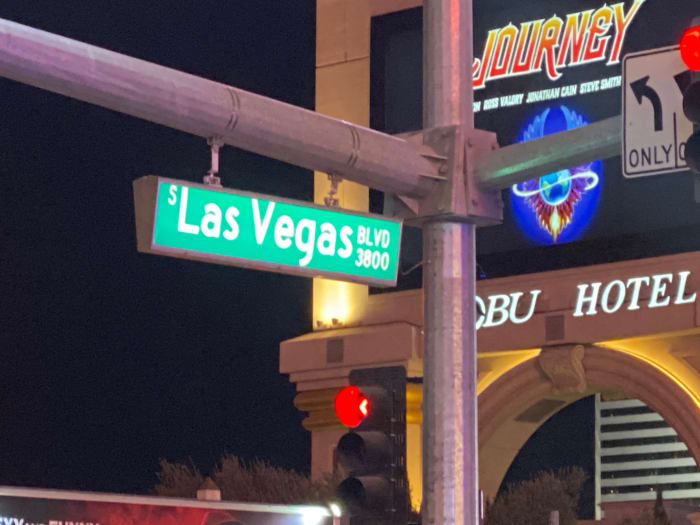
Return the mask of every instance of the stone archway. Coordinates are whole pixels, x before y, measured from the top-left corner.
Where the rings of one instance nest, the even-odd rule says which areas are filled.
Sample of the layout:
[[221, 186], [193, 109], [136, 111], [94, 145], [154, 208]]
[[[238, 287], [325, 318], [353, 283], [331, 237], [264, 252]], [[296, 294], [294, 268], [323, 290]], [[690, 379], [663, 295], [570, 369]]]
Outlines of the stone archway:
[[567, 345], [544, 348], [538, 356], [522, 363], [505, 373], [479, 395], [479, 470], [481, 488], [488, 497], [494, 497], [507, 470], [517, 453], [534, 431], [552, 415], [574, 401], [597, 392], [622, 391], [630, 396], [641, 400], [661, 415], [675, 430], [700, 465], [700, 408], [685, 390], [667, 374], [645, 361], [624, 352], [588, 345]]

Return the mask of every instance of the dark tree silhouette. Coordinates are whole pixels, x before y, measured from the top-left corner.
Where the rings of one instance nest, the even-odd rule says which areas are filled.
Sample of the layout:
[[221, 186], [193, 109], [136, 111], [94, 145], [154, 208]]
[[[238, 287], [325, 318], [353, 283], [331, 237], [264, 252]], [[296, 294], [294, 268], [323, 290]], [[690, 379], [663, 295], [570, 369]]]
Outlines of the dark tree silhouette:
[[665, 511], [663, 504], [663, 490], [659, 487], [656, 492], [656, 499], [653, 507], [651, 510], [648, 508], [642, 511], [638, 517], [634, 518], [627, 518], [618, 524], [621, 525], [672, 525], [672, 523]]
[[[274, 466], [262, 460], [244, 461], [233, 455], [225, 454], [211, 473], [211, 477], [221, 491], [222, 499], [231, 501], [290, 504], [324, 504], [334, 499], [335, 488], [338, 481], [330, 476], [317, 481], [304, 474]], [[154, 488], [156, 494], [164, 496], [193, 498], [205, 479], [196, 467], [182, 463], [171, 463], [161, 458], [160, 465], [161, 469], [157, 474], [158, 482]]]
[[582, 487], [587, 477], [584, 471], [578, 467], [551, 472], [541, 472], [531, 479], [508, 486], [506, 490], [500, 494], [493, 503], [487, 502], [484, 525], [540, 525], [548, 523], [551, 511], [558, 510], [560, 515], [560, 525], [577, 525], [576, 510]]

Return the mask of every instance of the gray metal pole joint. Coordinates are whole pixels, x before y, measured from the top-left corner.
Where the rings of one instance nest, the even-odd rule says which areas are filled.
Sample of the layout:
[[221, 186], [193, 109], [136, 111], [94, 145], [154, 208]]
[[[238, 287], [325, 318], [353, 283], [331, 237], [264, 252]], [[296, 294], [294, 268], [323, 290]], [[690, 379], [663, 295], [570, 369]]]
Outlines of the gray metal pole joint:
[[496, 224], [502, 220], [503, 205], [499, 191], [480, 189], [474, 178], [474, 165], [477, 159], [492, 152], [498, 145], [495, 133], [454, 125], [431, 128], [402, 135], [422, 156], [435, 165], [437, 174], [429, 176], [437, 182], [430, 193], [422, 199], [412, 199], [400, 194], [397, 199], [414, 215], [407, 219], [418, 226], [428, 221], [450, 218], [459, 222], [466, 222], [482, 225]]
[[326, 206], [331, 207], [339, 207], [339, 200], [337, 196], [339, 185], [343, 179], [339, 176], [332, 174], [328, 174], [328, 178], [330, 182], [330, 186], [328, 191], [328, 195], [324, 198], [324, 202]]
[[211, 153], [211, 163], [210, 168], [206, 175], [203, 178], [204, 184], [217, 187], [221, 187], [220, 177], [218, 177], [219, 167], [219, 150], [224, 144], [223, 138], [219, 136], [214, 136], [207, 139], [207, 143], [210, 147]]

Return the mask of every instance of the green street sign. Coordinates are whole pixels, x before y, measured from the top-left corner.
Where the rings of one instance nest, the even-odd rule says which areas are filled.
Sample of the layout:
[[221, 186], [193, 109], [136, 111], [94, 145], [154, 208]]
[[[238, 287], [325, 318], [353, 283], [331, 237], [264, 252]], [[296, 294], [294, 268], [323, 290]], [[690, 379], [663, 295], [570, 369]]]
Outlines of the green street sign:
[[319, 276], [380, 286], [396, 286], [402, 226], [400, 222], [379, 216], [319, 206], [313, 204], [148, 175], [133, 182], [138, 250], [142, 252], [311, 277]]

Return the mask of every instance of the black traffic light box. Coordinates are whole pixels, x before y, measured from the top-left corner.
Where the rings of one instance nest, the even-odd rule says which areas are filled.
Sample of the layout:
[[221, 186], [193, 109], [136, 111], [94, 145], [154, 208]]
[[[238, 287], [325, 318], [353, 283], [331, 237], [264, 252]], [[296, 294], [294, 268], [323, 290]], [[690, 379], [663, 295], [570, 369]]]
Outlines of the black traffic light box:
[[683, 94], [683, 109], [686, 116], [693, 124], [694, 128], [694, 132], [685, 142], [684, 154], [685, 160], [691, 170], [700, 174], [700, 71], [692, 71], [688, 70], [675, 77], [677, 82]]
[[338, 487], [337, 495], [351, 516], [351, 523], [364, 525], [399, 524], [406, 523], [408, 518], [409, 501], [406, 471], [406, 372], [403, 366], [352, 370], [349, 376], [350, 384], [356, 386], [369, 400], [369, 413], [359, 425], [341, 437], [337, 445], [337, 461], [346, 476]]

